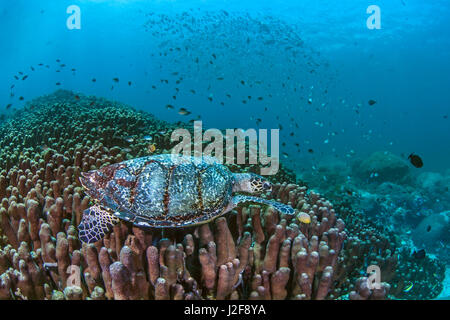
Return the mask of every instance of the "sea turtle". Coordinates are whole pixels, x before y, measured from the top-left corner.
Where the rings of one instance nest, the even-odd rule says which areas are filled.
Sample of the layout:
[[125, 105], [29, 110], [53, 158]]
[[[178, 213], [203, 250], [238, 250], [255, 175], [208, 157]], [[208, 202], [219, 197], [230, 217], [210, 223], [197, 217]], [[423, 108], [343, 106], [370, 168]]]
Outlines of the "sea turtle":
[[225, 166], [217, 162], [216, 158], [208, 157], [191, 157], [166, 154], [134, 159], [106, 166], [100, 169], [81, 174], [80, 180], [87, 193], [93, 198], [96, 204], [84, 211], [81, 222], [78, 228], [80, 241], [88, 243], [93, 243], [103, 238], [120, 219], [131, 222], [140, 227], [168, 227], [172, 228], [189, 226], [207, 222], [230, 211], [240, 203], [247, 202], [255, 202], [272, 206], [280, 212], [290, 215], [294, 215], [294, 209], [290, 206], [274, 201], [247, 195], [232, 195], [235, 191], [256, 194], [271, 190], [271, 184], [267, 179], [252, 173], [233, 173]]

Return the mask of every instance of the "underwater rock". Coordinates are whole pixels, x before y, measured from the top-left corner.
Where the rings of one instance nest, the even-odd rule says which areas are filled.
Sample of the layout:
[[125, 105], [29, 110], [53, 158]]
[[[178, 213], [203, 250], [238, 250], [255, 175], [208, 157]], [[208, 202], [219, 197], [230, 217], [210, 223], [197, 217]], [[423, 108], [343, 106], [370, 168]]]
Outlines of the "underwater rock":
[[436, 253], [439, 249], [444, 250], [448, 253], [448, 247], [450, 244], [450, 211], [445, 211], [447, 212], [436, 213], [424, 218], [417, 226], [412, 233], [413, 240], [416, 246], [420, 248], [425, 248], [429, 252]]
[[382, 182], [391, 182], [401, 184], [405, 184], [411, 179], [409, 175], [410, 173], [410, 168], [408, 162], [398, 156], [386, 151], [386, 152], [377, 151], [373, 153], [368, 157], [359, 162], [356, 162], [353, 166], [352, 170], [355, 176], [361, 180], [369, 183], [375, 181], [379, 183]]

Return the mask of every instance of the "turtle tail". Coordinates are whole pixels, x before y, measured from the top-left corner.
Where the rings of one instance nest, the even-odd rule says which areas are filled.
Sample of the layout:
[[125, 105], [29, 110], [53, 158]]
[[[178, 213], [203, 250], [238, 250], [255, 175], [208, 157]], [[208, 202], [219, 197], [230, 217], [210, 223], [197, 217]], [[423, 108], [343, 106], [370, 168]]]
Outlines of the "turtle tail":
[[111, 231], [114, 225], [121, 221], [116, 216], [109, 211], [95, 205], [83, 211], [83, 217], [78, 227], [79, 233], [79, 238], [81, 242], [90, 244], [98, 241], [102, 239], [105, 235]]

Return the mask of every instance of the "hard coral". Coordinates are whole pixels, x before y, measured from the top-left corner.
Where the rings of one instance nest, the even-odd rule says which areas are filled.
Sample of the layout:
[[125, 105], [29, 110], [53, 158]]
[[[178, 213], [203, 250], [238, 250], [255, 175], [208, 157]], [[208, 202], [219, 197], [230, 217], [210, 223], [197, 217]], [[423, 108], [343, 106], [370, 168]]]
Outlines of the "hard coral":
[[[0, 259], [0, 298], [5, 299], [328, 299], [337, 298], [349, 293], [362, 268], [361, 255], [370, 253], [363, 240], [352, 237], [348, 249], [344, 245], [347, 235], [343, 221], [337, 217], [332, 204], [316, 193], [296, 184], [280, 183], [274, 185], [271, 197], [296, 208], [298, 217], [307, 212], [312, 218], [311, 224], [301, 223], [297, 217], [283, 216], [273, 209], [254, 205], [241, 207], [229, 214], [205, 225], [177, 230], [167, 230], [164, 235], [154, 230], [143, 230], [123, 222], [115, 226], [112, 233], [93, 245], [80, 245], [76, 228], [80, 221], [83, 210], [89, 206], [91, 199], [85, 195], [78, 178], [81, 172], [145, 154], [144, 142], [140, 142], [139, 136], [152, 134], [160, 152], [168, 152], [171, 146], [169, 137], [171, 126], [123, 105], [92, 97], [75, 98], [72, 92], [59, 91], [52, 95], [34, 100], [19, 115], [0, 128], [2, 151], [0, 155], [1, 240]], [[379, 249], [389, 245], [372, 238], [368, 233], [369, 241]], [[274, 177], [277, 182], [291, 176], [282, 169], [281, 174]], [[129, 143], [123, 138], [132, 136], [135, 143]], [[374, 261], [381, 263], [389, 257], [378, 260], [375, 254]], [[250, 171], [255, 168], [243, 168]]]

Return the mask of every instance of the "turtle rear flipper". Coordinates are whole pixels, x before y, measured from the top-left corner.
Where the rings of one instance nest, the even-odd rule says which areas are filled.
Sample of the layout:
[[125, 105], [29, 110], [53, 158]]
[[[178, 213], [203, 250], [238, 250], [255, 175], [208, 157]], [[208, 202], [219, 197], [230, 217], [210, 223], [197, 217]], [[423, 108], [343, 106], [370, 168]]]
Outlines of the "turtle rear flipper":
[[92, 206], [84, 211], [82, 220], [78, 227], [79, 233], [79, 238], [82, 242], [87, 243], [93, 243], [102, 239], [105, 235], [111, 231], [114, 225], [120, 221], [116, 216], [109, 211], [102, 208], [98, 206]]
[[254, 202], [268, 205], [273, 207], [280, 212], [289, 215], [294, 215], [295, 211], [291, 206], [275, 201], [252, 196], [240, 195], [235, 195], [232, 200], [235, 205], [238, 205], [239, 203], [250, 202]]

